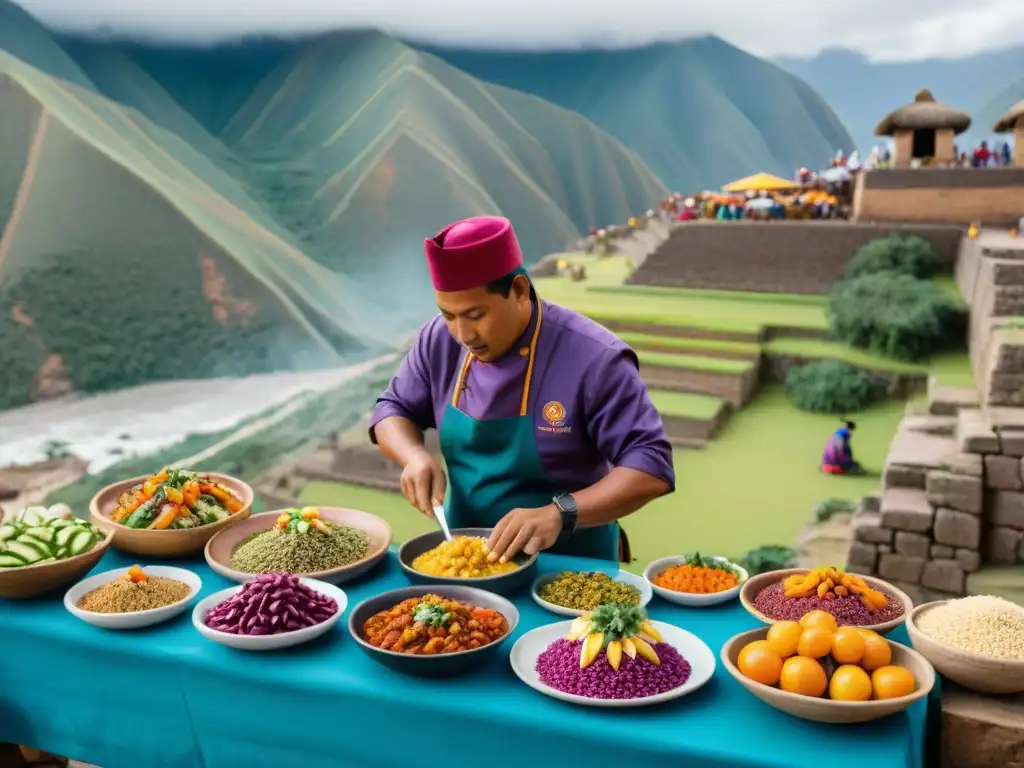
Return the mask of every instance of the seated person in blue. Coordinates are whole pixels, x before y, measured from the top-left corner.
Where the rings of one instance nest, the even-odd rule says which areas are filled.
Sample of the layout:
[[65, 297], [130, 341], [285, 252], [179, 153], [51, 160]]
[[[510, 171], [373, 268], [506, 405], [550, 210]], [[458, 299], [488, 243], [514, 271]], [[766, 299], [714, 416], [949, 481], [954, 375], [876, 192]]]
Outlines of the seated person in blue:
[[839, 475], [854, 474], [859, 474], [863, 471], [859, 463], [854, 460], [852, 452], [851, 441], [852, 433], [856, 427], [855, 422], [843, 419], [843, 424], [831, 435], [824, 449], [821, 464], [821, 470], [826, 473]]

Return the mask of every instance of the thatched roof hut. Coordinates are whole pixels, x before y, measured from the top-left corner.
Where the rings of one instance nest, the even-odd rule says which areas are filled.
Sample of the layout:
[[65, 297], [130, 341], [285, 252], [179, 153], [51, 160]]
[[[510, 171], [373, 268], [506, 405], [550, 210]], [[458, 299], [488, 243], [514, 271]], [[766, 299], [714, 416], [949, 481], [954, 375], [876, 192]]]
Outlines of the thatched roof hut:
[[971, 123], [971, 117], [965, 112], [955, 109], [935, 100], [929, 89], [922, 89], [916, 94], [914, 102], [899, 108], [888, 115], [876, 126], [875, 136], [893, 136], [897, 131], [912, 130], [951, 130], [958, 134], [967, 130]]
[[1006, 133], [1013, 132], [1017, 125], [1018, 121], [1024, 119], [1024, 99], [1014, 105], [1010, 110], [999, 119], [993, 128], [994, 132], [999, 133]]

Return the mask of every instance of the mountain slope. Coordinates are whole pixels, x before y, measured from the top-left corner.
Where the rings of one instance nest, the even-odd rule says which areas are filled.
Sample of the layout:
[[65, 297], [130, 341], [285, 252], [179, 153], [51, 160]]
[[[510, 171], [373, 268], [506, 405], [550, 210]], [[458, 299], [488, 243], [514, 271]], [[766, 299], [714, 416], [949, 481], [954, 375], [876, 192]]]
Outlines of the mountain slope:
[[980, 127], [990, 132], [993, 127], [1012, 106], [1024, 99], [1024, 76], [1016, 81], [985, 102], [975, 113], [975, 123]]
[[476, 51], [424, 47], [458, 68], [484, 80], [528, 92], [582, 114], [639, 153], [667, 184], [682, 191], [716, 187], [759, 169], [788, 176], [801, 165], [818, 166], [838, 149], [852, 144], [849, 136], [827, 104], [809, 86], [783, 71], [712, 36], [627, 50], [535, 53]]
[[[874, 63], [861, 54], [845, 49], [829, 49], [810, 59], [785, 58], [776, 61], [780, 66], [805, 81], [829, 102], [849, 129], [861, 150], [867, 151], [880, 140], [873, 136], [874, 126], [889, 112], [911, 101], [918, 90], [927, 86], [943, 103], [969, 112], [974, 117], [984, 105], [1024, 72], [1024, 45], [960, 59], [932, 59], [913, 62]], [[990, 136], [991, 124], [980, 115], [958, 142], [965, 149], [976, 141]]]

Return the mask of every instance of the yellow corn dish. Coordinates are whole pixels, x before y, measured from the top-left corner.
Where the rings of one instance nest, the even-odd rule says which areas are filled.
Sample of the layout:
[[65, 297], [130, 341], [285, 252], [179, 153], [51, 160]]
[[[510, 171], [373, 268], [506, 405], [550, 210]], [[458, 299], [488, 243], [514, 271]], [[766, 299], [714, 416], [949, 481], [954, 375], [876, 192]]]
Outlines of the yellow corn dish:
[[488, 563], [484, 539], [479, 537], [457, 536], [451, 542], [447, 541], [415, 558], [412, 563], [412, 569], [433, 576], [455, 578], [483, 578], [507, 573], [518, 569], [519, 565], [514, 562], [498, 563]]

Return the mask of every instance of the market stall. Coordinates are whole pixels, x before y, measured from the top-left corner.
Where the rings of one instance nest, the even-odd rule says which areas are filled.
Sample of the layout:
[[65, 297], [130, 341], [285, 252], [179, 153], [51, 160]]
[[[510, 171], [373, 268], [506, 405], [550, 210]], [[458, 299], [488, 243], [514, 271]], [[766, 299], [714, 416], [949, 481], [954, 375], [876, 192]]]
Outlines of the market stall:
[[[187, 614], [151, 628], [120, 632], [101, 629], [74, 618], [58, 596], [21, 601], [0, 600], [0, 652], [5, 682], [0, 689], [0, 740], [31, 745], [108, 768], [127, 766], [314, 766], [455, 765], [469, 744], [476, 755], [472, 760], [492, 767], [586, 763], [589, 767], [657, 764], [757, 768], [845, 767], [899, 768], [923, 766], [927, 701], [921, 701], [903, 713], [863, 725], [828, 726], [797, 719], [769, 707], [743, 689], [719, 664], [711, 681], [695, 692], [663, 705], [630, 709], [581, 708], [540, 694], [523, 684], [510, 669], [508, 651], [516, 637], [559, 619], [533, 602], [526, 587], [510, 597], [520, 612], [519, 624], [504, 646], [483, 667], [455, 677], [428, 679], [408, 676], [373, 662], [345, 630], [345, 617], [329, 633], [304, 646], [260, 653], [240, 651], [211, 642], [196, 631]], [[736, 600], [712, 607], [688, 608], [657, 597], [646, 607], [652, 619], [688, 629], [717, 652], [731, 636], [759, 626]], [[410, 583], [392, 550], [369, 572], [343, 585], [349, 605]], [[200, 555], [166, 563], [190, 569], [203, 580], [199, 599], [235, 584], [209, 569]], [[537, 564], [540, 573], [562, 569], [616, 572], [614, 564], [542, 554]], [[91, 573], [132, 565], [139, 559], [110, 548]], [[889, 639], [908, 643], [902, 626]]]

